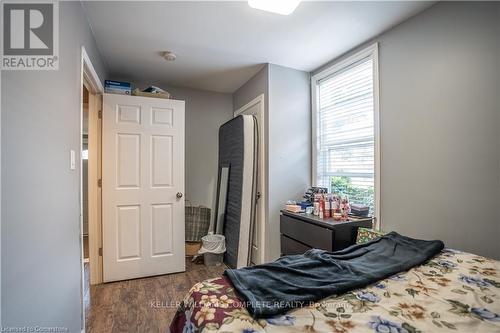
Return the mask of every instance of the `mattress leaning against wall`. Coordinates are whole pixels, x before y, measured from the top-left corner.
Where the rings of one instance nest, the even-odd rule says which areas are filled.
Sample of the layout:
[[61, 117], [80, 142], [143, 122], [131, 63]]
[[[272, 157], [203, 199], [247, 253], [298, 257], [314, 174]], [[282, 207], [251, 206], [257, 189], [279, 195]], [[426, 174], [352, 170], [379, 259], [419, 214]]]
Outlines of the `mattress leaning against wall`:
[[222, 125], [219, 130], [219, 171], [223, 167], [229, 167], [229, 172], [224, 219], [222, 228], [217, 228], [226, 237], [226, 252], [224, 256], [224, 263], [233, 268], [240, 268], [249, 265], [251, 256], [252, 234], [255, 219], [257, 172], [257, 155], [258, 140], [256, 119], [250, 115], [240, 115]]

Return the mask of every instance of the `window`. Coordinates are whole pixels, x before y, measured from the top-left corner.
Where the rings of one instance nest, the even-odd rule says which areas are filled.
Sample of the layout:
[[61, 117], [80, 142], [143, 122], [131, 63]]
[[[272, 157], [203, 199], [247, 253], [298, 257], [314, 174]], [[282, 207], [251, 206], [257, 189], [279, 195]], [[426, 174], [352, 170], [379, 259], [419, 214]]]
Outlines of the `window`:
[[314, 145], [313, 160], [313, 183], [318, 186], [327, 187], [330, 191], [344, 194], [349, 196], [351, 202], [369, 205], [373, 215], [378, 215], [377, 201], [378, 161], [378, 120], [377, 71], [377, 45], [374, 45], [347, 59], [331, 67], [312, 77], [313, 107], [313, 141]]

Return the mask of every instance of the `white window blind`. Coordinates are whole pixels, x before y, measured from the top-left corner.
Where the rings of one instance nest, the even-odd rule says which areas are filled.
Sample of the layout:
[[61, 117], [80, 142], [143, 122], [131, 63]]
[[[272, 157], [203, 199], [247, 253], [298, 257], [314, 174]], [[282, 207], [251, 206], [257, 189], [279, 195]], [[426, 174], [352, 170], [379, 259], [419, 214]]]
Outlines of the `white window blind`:
[[369, 55], [361, 59], [357, 59], [336, 70], [331, 74], [316, 81], [316, 118], [316, 141], [315, 171], [317, 185], [329, 188], [333, 192], [338, 192], [348, 195], [351, 202], [368, 204], [373, 214], [375, 203], [375, 143], [374, 110], [374, 63], [373, 56]]

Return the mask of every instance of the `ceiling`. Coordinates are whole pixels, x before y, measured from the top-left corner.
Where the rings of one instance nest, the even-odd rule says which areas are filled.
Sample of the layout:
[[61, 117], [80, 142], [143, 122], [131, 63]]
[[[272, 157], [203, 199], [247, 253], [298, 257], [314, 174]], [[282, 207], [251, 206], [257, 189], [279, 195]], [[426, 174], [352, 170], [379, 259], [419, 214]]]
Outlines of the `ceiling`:
[[[250, 8], [246, 1], [201, 2], [153, 2], [92, 1], [83, 3], [99, 49], [109, 70], [110, 78], [125, 78], [130, 81], [151, 82], [221, 92], [234, 92], [259, 70], [263, 63], [271, 63], [306, 71], [311, 71], [382, 32], [431, 6], [433, 2], [314, 2], [310, 1], [302, 2], [291, 16], [284, 16], [261, 11]], [[164, 50], [171, 50], [177, 54], [177, 61], [166, 62], [158, 53]]]

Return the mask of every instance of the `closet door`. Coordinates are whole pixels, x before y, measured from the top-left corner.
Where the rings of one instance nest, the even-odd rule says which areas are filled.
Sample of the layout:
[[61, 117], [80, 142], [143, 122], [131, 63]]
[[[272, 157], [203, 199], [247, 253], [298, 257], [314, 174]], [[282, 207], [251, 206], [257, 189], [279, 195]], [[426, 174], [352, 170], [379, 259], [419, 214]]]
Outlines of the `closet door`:
[[103, 190], [103, 278], [104, 282], [136, 278], [185, 271], [184, 200], [184, 101], [120, 95], [105, 94], [103, 101], [103, 148], [102, 152], [103, 170], [102, 186]]

